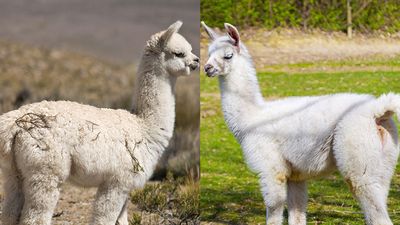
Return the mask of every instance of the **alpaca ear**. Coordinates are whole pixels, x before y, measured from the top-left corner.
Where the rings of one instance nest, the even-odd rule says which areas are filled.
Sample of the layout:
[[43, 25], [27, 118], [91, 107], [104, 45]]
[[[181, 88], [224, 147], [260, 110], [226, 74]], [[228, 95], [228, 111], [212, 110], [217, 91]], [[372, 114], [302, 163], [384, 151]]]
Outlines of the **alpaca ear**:
[[204, 23], [204, 21], [201, 21], [201, 24], [202, 26], [205, 30], [211, 40], [216, 40], [214, 39], [218, 38], [219, 35], [213, 30]]
[[228, 23], [224, 23], [225, 28], [228, 34], [232, 39], [234, 42], [234, 44], [233, 45], [239, 49], [237, 50], [241, 49], [239, 47], [240, 38], [238, 30], [232, 25]]
[[160, 40], [161, 46], [163, 46], [164, 47], [168, 42], [174, 33], [177, 33], [180, 28], [181, 27], [183, 23], [179, 20], [177, 21], [168, 27], [168, 29], [161, 35]]

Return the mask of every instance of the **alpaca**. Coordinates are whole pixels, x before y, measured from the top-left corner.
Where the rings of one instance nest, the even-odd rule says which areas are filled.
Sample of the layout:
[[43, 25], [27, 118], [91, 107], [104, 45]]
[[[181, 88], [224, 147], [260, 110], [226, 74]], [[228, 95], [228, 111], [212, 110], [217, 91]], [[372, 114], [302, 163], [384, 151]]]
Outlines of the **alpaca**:
[[242, 147], [245, 159], [250, 168], [259, 175], [259, 181], [266, 208], [266, 224], [282, 225], [284, 205], [287, 200], [290, 225], [302, 225], [306, 223], [307, 189], [306, 184], [307, 180], [326, 175], [338, 169], [349, 185], [351, 191], [361, 205], [367, 225], [387, 225], [392, 224], [387, 211], [387, 199], [390, 183], [399, 154], [397, 129], [392, 118], [393, 113], [400, 114], [400, 96], [393, 94], [382, 95], [378, 98], [368, 95], [345, 93], [321, 96], [293, 97], [272, 101], [265, 101], [261, 94], [252, 60], [247, 49], [240, 39], [238, 30], [230, 24], [225, 24], [227, 35], [221, 36], [206, 25], [202, 23], [212, 42], [209, 47], [209, 59], [204, 67], [207, 77], [218, 77], [221, 94], [222, 108], [227, 125]]
[[61, 185], [68, 180], [77, 185], [88, 187], [98, 187], [91, 224], [100, 225], [128, 224], [126, 208], [129, 194], [132, 189], [143, 187], [152, 174], [158, 160], [161, 156], [173, 134], [175, 115], [175, 101], [174, 86], [178, 77], [188, 75], [199, 66], [199, 58], [192, 53], [191, 45], [178, 32], [183, 22], [177, 21], [166, 30], [153, 35], [147, 43], [137, 73], [133, 113], [123, 110], [115, 110], [84, 105], [73, 102], [63, 101], [34, 103], [4, 114], [0, 116], [0, 166], [6, 181], [4, 188], [5, 194], [2, 216], [2, 225], [22, 224], [27, 225], [39, 224], [44, 225], [50, 224], [54, 209], [58, 200]]

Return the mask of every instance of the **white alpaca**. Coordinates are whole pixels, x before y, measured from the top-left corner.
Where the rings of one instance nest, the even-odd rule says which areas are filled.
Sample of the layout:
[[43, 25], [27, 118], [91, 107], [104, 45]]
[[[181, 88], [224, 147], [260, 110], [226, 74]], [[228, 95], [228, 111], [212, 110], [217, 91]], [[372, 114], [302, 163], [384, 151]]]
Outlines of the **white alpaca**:
[[2, 225], [29, 224], [50, 224], [54, 209], [58, 200], [61, 184], [68, 180], [78, 185], [88, 187], [98, 187], [91, 224], [100, 225], [128, 224], [126, 206], [131, 189], [142, 187], [152, 174], [156, 164], [173, 134], [175, 115], [175, 105], [174, 86], [178, 76], [187, 75], [198, 66], [198, 57], [191, 53], [191, 45], [177, 32], [182, 24], [179, 20], [166, 30], [153, 35], [146, 45], [137, 76], [134, 114], [124, 110], [116, 110], [94, 107], [66, 101], [50, 102], [45, 101], [24, 106], [17, 110], [0, 115], [0, 165], [6, 181], [2, 220]]
[[288, 203], [289, 224], [296, 225], [306, 224], [307, 189], [306, 180], [325, 175], [338, 168], [360, 203], [365, 216], [366, 223], [370, 225], [387, 225], [392, 224], [387, 211], [387, 197], [391, 180], [399, 153], [397, 131], [391, 115], [400, 112], [400, 96], [392, 94], [384, 95], [378, 98], [368, 95], [348, 94], [350, 93], [308, 97], [294, 97], [273, 101], [264, 101], [260, 92], [255, 70], [250, 56], [246, 48], [240, 40], [238, 31], [233, 25], [225, 24], [228, 36], [219, 36], [211, 29], [202, 23], [212, 41], [209, 47], [209, 58], [205, 66], [205, 72], [210, 77], [218, 76], [221, 92], [222, 107], [227, 125], [240, 143], [246, 160], [251, 169], [259, 174], [262, 193], [267, 209], [267, 224], [282, 224], [285, 201]]

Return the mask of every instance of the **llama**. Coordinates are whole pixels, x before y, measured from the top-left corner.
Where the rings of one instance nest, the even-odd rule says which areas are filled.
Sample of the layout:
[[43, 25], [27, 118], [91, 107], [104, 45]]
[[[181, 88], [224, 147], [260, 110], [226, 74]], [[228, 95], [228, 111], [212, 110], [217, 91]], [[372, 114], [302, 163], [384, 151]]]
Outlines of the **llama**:
[[133, 189], [142, 187], [152, 174], [156, 164], [169, 142], [173, 134], [175, 115], [175, 101], [174, 86], [179, 76], [186, 76], [198, 67], [199, 58], [192, 53], [191, 45], [178, 32], [183, 22], [177, 21], [166, 30], [153, 35], [147, 43], [139, 66], [135, 85], [134, 114], [124, 110], [115, 110], [84, 105], [73, 102], [63, 101], [34, 103], [4, 114], [0, 116], [0, 164], [5, 180], [5, 196], [2, 217], [2, 225], [22, 224], [27, 225], [39, 224], [44, 225], [50, 224], [54, 209], [58, 200], [61, 184], [68, 180], [77, 185], [88, 187], [98, 187], [91, 222], [96, 225], [128, 224], [127, 211], [127, 204], [129, 193]]
[[284, 205], [287, 200], [289, 216], [288, 220], [291, 225], [306, 225], [307, 188], [306, 184], [307, 180], [326, 175], [338, 169], [345, 179], [354, 195], [361, 205], [367, 225], [387, 225], [392, 224], [387, 211], [387, 199], [390, 183], [399, 154], [397, 129], [392, 118], [393, 113], [400, 114], [400, 96], [393, 94], [382, 95], [378, 98], [368, 95], [345, 93], [321, 96], [293, 97], [272, 101], [265, 101], [261, 94], [252, 60], [247, 49], [240, 39], [238, 30], [230, 24], [225, 24], [227, 35], [220, 36], [203, 22], [201, 22], [212, 42], [209, 47], [209, 59], [204, 67], [207, 77], [218, 77], [221, 94], [222, 109], [227, 125], [242, 147], [245, 159], [250, 168], [258, 174], [262, 193], [266, 207], [266, 224], [282, 225]]

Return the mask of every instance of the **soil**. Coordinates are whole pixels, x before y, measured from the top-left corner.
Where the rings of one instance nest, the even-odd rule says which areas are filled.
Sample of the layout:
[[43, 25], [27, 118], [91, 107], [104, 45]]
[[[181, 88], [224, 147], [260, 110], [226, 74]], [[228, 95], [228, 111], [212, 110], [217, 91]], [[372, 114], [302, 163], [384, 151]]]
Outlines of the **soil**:
[[[245, 44], [253, 58], [258, 71], [269, 71], [271, 65], [282, 65], [323, 61], [343, 61], [349, 59], [357, 59], [361, 60], [373, 57], [387, 58], [398, 57], [400, 54], [400, 39], [399, 35], [357, 34], [350, 40], [344, 33], [336, 32], [321, 32], [323, 31], [304, 32], [296, 30], [271, 30], [255, 29], [250, 28], [248, 29], [240, 30], [241, 39]], [[207, 56], [207, 46], [209, 41], [204, 31], [202, 31], [201, 40], [201, 54], [202, 66], [206, 62]], [[303, 72], [309, 72], [313, 69], [307, 68]], [[357, 68], [352, 69], [347, 67], [346, 70], [357, 70]], [[224, 31], [216, 30], [220, 33], [224, 33]], [[375, 69], [389, 69], [384, 67]], [[321, 71], [325, 68], [317, 68]]]

